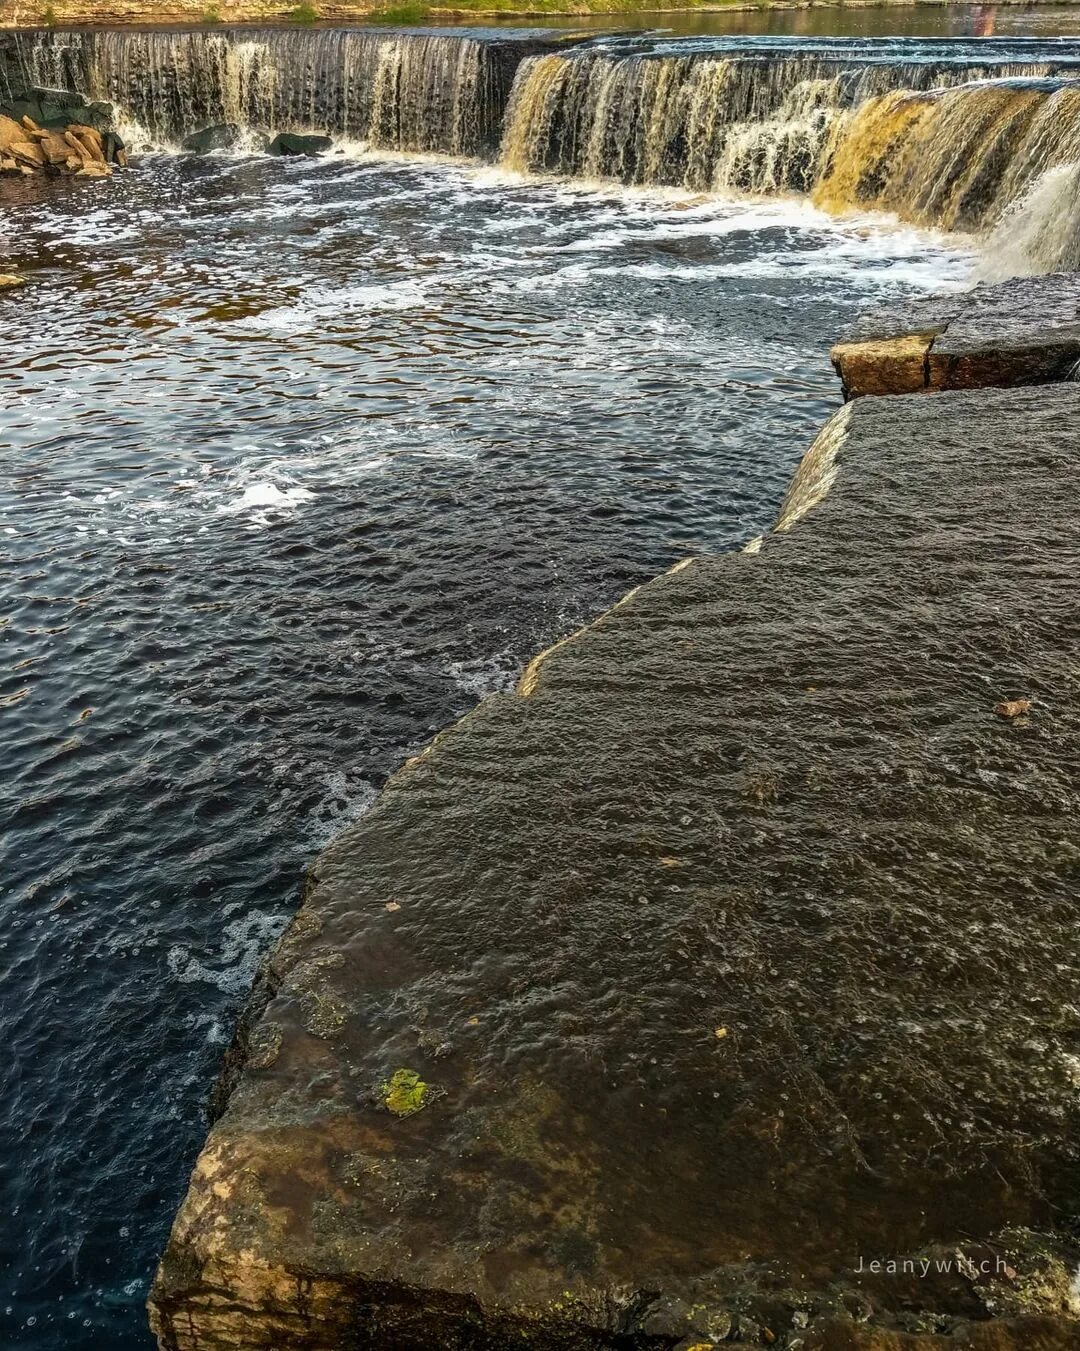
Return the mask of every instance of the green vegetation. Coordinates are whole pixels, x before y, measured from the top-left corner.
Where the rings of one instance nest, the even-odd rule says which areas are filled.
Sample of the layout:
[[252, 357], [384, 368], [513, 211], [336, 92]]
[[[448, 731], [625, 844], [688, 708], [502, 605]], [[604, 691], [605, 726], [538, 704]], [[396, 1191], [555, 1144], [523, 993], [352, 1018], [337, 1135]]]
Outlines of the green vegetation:
[[305, 0], [287, 12], [286, 18], [294, 24], [308, 26], [313, 25], [318, 19], [319, 15], [317, 9]]
[[52, 4], [47, 4], [42, 15], [42, 24], [46, 27], [55, 27], [58, 21], [55, 9]]
[[201, 23], [205, 25], [216, 25], [221, 23], [222, 21], [219, 11], [216, 5], [209, 5], [203, 12], [201, 19]]

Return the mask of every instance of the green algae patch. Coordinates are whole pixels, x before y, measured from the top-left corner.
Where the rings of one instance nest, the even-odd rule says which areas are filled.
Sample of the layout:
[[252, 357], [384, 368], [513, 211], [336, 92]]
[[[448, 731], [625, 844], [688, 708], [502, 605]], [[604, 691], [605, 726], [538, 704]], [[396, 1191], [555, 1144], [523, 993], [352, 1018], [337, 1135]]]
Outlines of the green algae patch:
[[430, 1088], [416, 1072], [403, 1067], [394, 1072], [389, 1081], [384, 1082], [379, 1089], [384, 1106], [397, 1117], [408, 1117], [420, 1111], [428, 1102], [430, 1095]]

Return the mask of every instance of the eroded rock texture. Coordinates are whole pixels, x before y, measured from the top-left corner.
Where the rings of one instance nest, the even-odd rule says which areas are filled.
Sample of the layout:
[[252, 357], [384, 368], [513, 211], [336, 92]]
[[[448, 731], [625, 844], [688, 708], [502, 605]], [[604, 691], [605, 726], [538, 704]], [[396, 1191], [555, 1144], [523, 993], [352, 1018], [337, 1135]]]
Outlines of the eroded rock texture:
[[832, 351], [832, 359], [848, 396], [1050, 383], [1066, 379], [1080, 360], [1080, 273], [1059, 274], [1019, 278], [1006, 283], [890, 307], [865, 315]]
[[[220, 1115], [201, 1156], [152, 1292], [152, 1318], [163, 1348], [483, 1348], [686, 1347], [726, 1340], [833, 1351], [1049, 1351], [1080, 1346], [1069, 1274], [1078, 1260], [1071, 1219], [1080, 1209], [1080, 843], [1080, 650], [1079, 387], [1066, 386], [863, 400], [847, 406], [794, 487], [787, 522], [836, 475], [826, 496], [756, 553], [697, 560], [651, 583], [528, 670], [518, 695], [492, 697], [394, 777], [370, 813], [317, 861], [303, 907], [272, 958], [232, 1055]], [[873, 1272], [868, 1263], [906, 1258], [935, 1266]], [[1023, 697], [1031, 710], [1005, 719], [994, 705]]]

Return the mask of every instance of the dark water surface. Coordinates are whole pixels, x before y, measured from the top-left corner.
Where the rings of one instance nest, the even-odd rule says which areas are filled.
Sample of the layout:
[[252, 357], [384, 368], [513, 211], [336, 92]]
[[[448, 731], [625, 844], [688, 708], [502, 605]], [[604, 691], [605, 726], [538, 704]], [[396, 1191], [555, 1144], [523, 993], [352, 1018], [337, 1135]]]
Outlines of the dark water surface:
[[839, 395], [826, 358], [830, 336], [867, 303], [964, 279], [970, 258], [925, 236], [866, 221], [840, 225], [796, 203], [730, 204], [532, 184], [447, 164], [336, 158], [319, 162], [153, 156], [110, 182], [0, 184], [0, 265], [31, 278], [24, 291], [4, 294], [0, 492], [4, 746], [0, 984], [6, 1045], [0, 1116], [4, 1203], [0, 1346], [145, 1348], [144, 1291], [204, 1132], [203, 1102], [254, 967], [295, 906], [304, 868], [404, 757], [490, 690], [507, 686], [528, 657], [684, 555], [738, 547], [770, 522], [793, 466]]

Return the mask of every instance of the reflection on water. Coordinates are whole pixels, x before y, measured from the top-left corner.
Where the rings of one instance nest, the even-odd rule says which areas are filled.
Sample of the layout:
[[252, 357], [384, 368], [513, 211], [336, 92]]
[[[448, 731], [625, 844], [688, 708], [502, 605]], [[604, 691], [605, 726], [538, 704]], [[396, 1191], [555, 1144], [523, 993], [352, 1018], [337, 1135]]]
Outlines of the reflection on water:
[[952, 5], [926, 4], [853, 6], [838, 4], [786, 8], [766, 8], [700, 11], [529, 17], [530, 25], [593, 31], [666, 31], [676, 35], [695, 36], [766, 35], [808, 37], [981, 37], [1018, 35], [1047, 37], [1080, 35], [1080, 25], [1074, 5], [972, 4]]
[[0, 1104], [7, 1197], [18, 1222], [0, 1230], [6, 1276], [0, 1342], [16, 1348], [143, 1348], [145, 1286], [203, 1133], [202, 1102], [252, 971], [295, 904], [304, 866], [405, 756], [490, 690], [506, 687], [529, 657], [683, 555], [740, 546], [770, 521], [795, 462], [838, 399], [826, 353], [829, 337], [868, 302], [962, 281], [971, 259], [920, 234], [863, 221], [840, 224], [802, 204], [742, 204], [532, 184], [450, 165], [335, 158], [320, 162], [155, 157], [109, 182], [2, 183], [2, 267], [27, 273], [31, 287], [0, 302], [7, 333], [0, 498], [4, 663], [0, 697], [10, 750], [1, 796], [8, 849], [0, 944], [9, 1049]]

